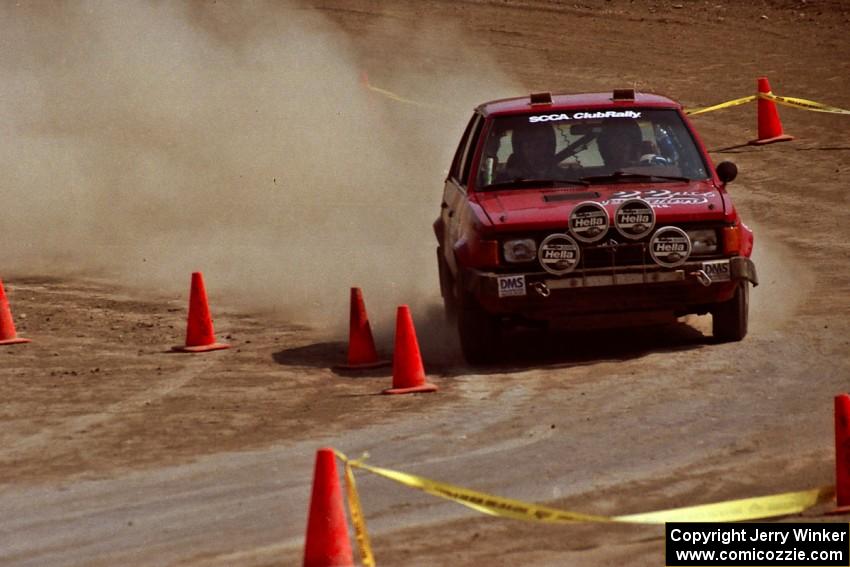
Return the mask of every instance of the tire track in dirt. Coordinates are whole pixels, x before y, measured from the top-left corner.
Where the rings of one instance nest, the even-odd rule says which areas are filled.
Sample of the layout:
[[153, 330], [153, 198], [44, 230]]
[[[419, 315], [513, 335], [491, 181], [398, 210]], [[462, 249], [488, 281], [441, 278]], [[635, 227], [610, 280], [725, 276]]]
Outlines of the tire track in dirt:
[[62, 438], [64, 446], [70, 443], [85, 444], [91, 440], [85, 438], [67, 439], [67, 437], [84, 432], [92, 427], [123, 416], [128, 411], [140, 407], [167, 396], [185, 386], [215, 364], [216, 360], [208, 357], [202, 358], [194, 357], [186, 361], [186, 366], [181, 370], [168, 374], [168, 378], [161, 383], [138, 393], [124, 400], [110, 405], [101, 412], [63, 419], [59, 424], [13, 442], [0, 451], [0, 457], [21, 459], [34, 450], [38, 450]]

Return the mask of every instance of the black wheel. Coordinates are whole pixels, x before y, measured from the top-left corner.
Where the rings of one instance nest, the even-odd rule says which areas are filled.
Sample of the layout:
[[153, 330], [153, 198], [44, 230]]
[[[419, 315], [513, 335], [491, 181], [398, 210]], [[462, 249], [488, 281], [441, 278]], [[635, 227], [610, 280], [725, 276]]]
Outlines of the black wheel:
[[742, 340], [747, 335], [748, 325], [748, 302], [749, 288], [746, 281], [742, 281], [736, 289], [734, 296], [730, 300], [716, 305], [712, 311], [712, 330], [715, 339], [720, 342], [733, 342]]
[[468, 294], [464, 294], [458, 308], [458, 317], [457, 321], [461, 348], [464, 357], [468, 363], [475, 365], [492, 363], [498, 361], [501, 353], [501, 340], [502, 330], [501, 319], [497, 316], [489, 313], [482, 308], [475, 298]]

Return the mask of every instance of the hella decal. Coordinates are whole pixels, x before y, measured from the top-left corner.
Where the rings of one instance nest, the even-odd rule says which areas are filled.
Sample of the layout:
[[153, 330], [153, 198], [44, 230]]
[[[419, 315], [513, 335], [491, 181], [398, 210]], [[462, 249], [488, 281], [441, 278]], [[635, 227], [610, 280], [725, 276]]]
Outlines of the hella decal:
[[649, 203], [641, 199], [629, 199], [621, 203], [615, 212], [614, 221], [615, 227], [620, 234], [629, 239], [636, 240], [643, 238], [650, 234], [655, 224], [655, 214]]
[[657, 264], [663, 267], [674, 268], [683, 264], [689, 257], [691, 250], [691, 241], [687, 234], [683, 230], [676, 227], [668, 226], [660, 229], [655, 233], [650, 241], [650, 255]]
[[609, 216], [605, 208], [595, 202], [584, 202], [577, 205], [573, 210], [569, 219], [569, 229], [571, 234], [578, 240], [582, 242], [589, 243], [595, 242], [604, 237], [608, 230], [610, 225], [610, 221]]
[[564, 275], [574, 270], [578, 263], [580, 258], [580, 249], [578, 244], [570, 235], [557, 233], [558, 234], [551, 234], [542, 241], [538, 250], [538, 259], [542, 267], [548, 272], [555, 275]]

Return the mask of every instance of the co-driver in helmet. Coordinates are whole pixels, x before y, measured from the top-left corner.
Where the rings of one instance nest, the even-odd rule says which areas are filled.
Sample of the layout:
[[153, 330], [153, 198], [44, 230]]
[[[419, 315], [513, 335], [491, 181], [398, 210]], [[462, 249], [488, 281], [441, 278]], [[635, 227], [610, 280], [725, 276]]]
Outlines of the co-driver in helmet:
[[524, 125], [513, 130], [511, 137], [512, 155], [508, 158], [504, 172], [499, 176], [501, 180], [506, 181], [521, 179], [546, 179], [557, 178], [560, 172], [555, 161], [556, 145], [556, 137], [553, 128], [549, 125]]

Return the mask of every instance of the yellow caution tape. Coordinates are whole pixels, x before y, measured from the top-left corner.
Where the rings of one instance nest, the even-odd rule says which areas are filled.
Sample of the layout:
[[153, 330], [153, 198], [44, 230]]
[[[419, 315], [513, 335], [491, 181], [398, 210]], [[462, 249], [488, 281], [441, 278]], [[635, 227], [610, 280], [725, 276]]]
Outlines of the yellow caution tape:
[[740, 105], [754, 101], [757, 97], [754, 95], [744, 97], [732, 100], [707, 107], [698, 108], [685, 110], [685, 114], [692, 116], [717, 110]]
[[[850, 110], [831, 106], [801, 98], [777, 96], [770, 92], [738, 98], [711, 106], [684, 110], [685, 114], [692, 116], [749, 103], [761, 98], [774, 101], [783, 105], [818, 112], [850, 115]], [[400, 96], [388, 90], [371, 85], [368, 81], [364, 81], [365, 86], [370, 90], [398, 102], [426, 108], [438, 108], [436, 105], [425, 103]]]
[[850, 115], [850, 110], [847, 110], [800, 98], [778, 96], [770, 92], [768, 93], [761, 93], [717, 104], [712, 106], [685, 110], [685, 114], [692, 116], [717, 110], [748, 103], [758, 99], [762, 99], [771, 100], [777, 103], [787, 106], [817, 112], [829, 113]]
[[620, 522], [658, 524], [668, 522], [732, 522], [798, 514], [809, 508], [829, 501], [834, 498], [835, 491], [833, 485], [814, 489], [702, 505], [665, 510], [654, 512], [621, 516], [614, 518]]
[[[685, 114], [693, 116], [718, 110], [750, 103], [760, 98], [774, 101], [783, 105], [818, 112], [850, 115], [850, 110], [831, 106], [801, 98], [777, 96], [772, 93], [757, 93], [757, 94], [739, 98], [706, 107], [688, 109], [684, 110]], [[403, 97], [385, 89], [374, 86], [366, 81], [365, 86], [370, 90], [398, 102], [426, 108], [439, 108], [435, 105], [421, 102]]]
[[372, 91], [380, 94], [395, 101], [413, 105], [423, 107], [433, 107], [433, 105], [429, 105], [421, 102], [410, 99], [405, 98], [385, 89], [366, 84], [367, 88]]
[[828, 113], [843, 114], [850, 115], [850, 110], [847, 110], [800, 98], [778, 96], [771, 93], [760, 93], [756, 96], [760, 98], [774, 101], [780, 104], [787, 106], [811, 111]]
[[371, 85], [367, 80], [364, 83], [367, 89], [382, 95], [395, 101], [425, 108], [439, 108], [435, 105], [422, 102], [406, 98], [396, 94], [388, 90]]
[[375, 567], [375, 561], [357, 489], [355, 479], [350, 462], [345, 455], [335, 450], [335, 454], [344, 462], [345, 468], [346, 493], [351, 517], [355, 532], [355, 537], [357, 542], [362, 563], [364, 567]]
[[795, 514], [832, 499], [834, 495], [834, 487], [824, 487], [796, 492], [785, 493], [646, 513], [611, 517], [573, 512], [502, 497], [457, 486], [394, 470], [368, 465], [358, 460], [349, 460], [341, 453], [337, 452], [338, 456], [345, 461], [347, 467], [359, 468], [407, 486], [460, 504], [489, 515], [541, 523], [606, 523], [661, 524], [672, 521], [719, 522], [741, 521]]
[[406, 486], [420, 490], [438, 497], [457, 502], [474, 510], [495, 516], [548, 523], [607, 522], [612, 521], [605, 517], [565, 511], [480, 492], [410, 474], [365, 464], [359, 461], [350, 461], [350, 465], [390, 479]]

